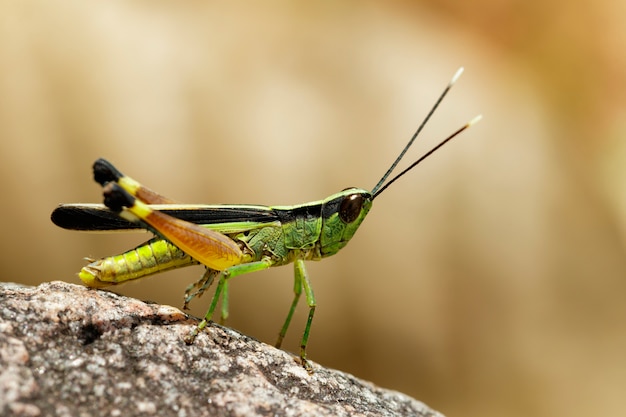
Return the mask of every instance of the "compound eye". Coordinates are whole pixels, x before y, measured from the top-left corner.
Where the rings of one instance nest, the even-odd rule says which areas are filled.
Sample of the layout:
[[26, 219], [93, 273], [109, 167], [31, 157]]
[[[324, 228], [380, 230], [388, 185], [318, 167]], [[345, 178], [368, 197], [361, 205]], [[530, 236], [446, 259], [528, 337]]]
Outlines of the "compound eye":
[[361, 211], [364, 199], [363, 194], [351, 194], [344, 198], [340, 205], [338, 214], [340, 219], [345, 223], [351, 223], [356, 220], [359, 215]]

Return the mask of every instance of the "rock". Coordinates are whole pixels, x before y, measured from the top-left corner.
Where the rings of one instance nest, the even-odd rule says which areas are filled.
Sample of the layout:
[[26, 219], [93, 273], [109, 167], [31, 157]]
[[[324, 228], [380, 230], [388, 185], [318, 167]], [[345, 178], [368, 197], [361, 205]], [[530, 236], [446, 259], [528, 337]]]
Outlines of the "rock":
[[147, 303], [110, 292], [59, 282], [52, 282], [33, 287], [0, 282], [0, 414], [20, 416], [84, 416], [97, 415], [120, 416], [253, 416], [262, 415], [285, 416], [443, 416], [422, 403], [398, 392], [386, 390], [342, 372], [325, 368], [313, 363], [314, 372], [311, 376], [299, 364], [293, 355], [245, 336], [231, 329], [211, 323], [190, 347], [182, 339], [198, 322], [174, 307]]

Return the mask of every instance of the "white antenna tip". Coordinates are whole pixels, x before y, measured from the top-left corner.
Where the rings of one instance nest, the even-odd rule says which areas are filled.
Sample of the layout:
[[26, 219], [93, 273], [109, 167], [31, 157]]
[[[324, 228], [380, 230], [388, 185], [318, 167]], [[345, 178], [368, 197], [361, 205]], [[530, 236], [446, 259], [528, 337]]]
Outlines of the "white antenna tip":
[[468, 122], [467, 125], [469, 127], [479, 122], [482, 118], [483, 117], [481, 113], [480, 115], [478, 115]]
[[463, 73], [464, 69], [463, 67], [460, 67], [457, 71], [452, 78], [450, 82], [450, 85], [455, 84], [458, 79], [461, 75]]

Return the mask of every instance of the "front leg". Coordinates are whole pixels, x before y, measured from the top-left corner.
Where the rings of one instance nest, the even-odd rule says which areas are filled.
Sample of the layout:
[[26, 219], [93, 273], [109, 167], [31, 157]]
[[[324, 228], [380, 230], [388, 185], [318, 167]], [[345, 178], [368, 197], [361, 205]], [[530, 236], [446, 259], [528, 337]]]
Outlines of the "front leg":
[[287, 331], [303, 290], [304, 289], [305, 294], [309, 311], [307, 322], [301, 342], [300, 351], [300, 357], [303, 367], [310, 373], [312, 373], [312, 368], [306, 358], [306, 350], [311, 326], [316, 306], [316, 301], [314, 295], [303, 260], [299, 259], [294, 262], [294, 298], [285, 321], [280, 332], [275, 347], [280, 348]]
[[307, 304], [309, 307], [309, 313], [306, 326], [302, 337], [300, 349], [300, 356], [302, 365], [309, 373], [313, 373], [313, 370], [310, 364], [306, 358], [306, 350], [311, 326], [316, 307], [316, 302], [309, 278], [305, 268], [303, 260], [297, 260], [294, 265], [296, 280], [300, 280], [305, 293]]

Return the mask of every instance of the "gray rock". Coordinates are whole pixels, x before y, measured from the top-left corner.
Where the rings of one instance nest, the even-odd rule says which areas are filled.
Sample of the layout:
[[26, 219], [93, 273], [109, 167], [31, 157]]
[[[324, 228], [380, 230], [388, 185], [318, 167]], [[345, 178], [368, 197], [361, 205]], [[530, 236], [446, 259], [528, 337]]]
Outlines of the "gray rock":
[[189, 347], [182, 339], [198, 322], [174, 307], [147, 303], [108, 292], [60, 282], [50, 282], [34, 288], [0, 282], [0, 414], [20, 416], [128, 416], [145, 415], [186, 417], [197, 416], [297, 416], [443, 416], [422, 403], [400, 393], [382, 389], [348, 374], [314, 365], [314, 372], [311, 376], [299, 365], [293, 355], [245, 336], [231, 329], [212, 324]]

